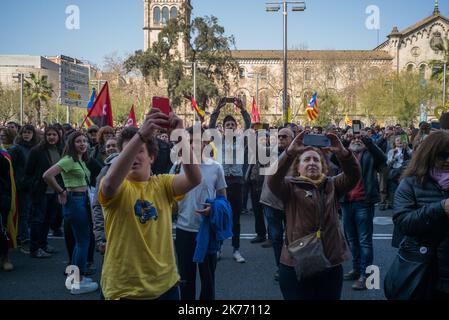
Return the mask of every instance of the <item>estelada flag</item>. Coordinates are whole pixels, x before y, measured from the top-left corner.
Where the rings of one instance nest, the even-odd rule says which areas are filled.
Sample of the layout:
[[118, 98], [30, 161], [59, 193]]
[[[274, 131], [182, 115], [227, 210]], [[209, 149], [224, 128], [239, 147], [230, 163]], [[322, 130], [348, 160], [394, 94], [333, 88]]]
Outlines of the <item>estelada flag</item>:
[[137, 123], [134, 110], [134, 105], [132, 105], [128, 118], [127, 122], [126, 127], [133, 126], [133, 127], [137, 127]]
[[[8, 174], [11, 185], [11, 195], [10, 210], [7, 216], [7, 222], [6, 229], [8, 241], [8, 247], [12, 249], [17, 248], [18, 220], [18, 201], [14, 176], [14, 171], [11, 157], [7, 150], [0, 148], [0, 152], [3, 157], [8, 161], [9, 165], [9, 170]], [[0, 232], [4, 232], [1, 229]]]
[[315, 92], [312, 97], [308, 105], [305, 110], [308, 117], [310, 121], [313, 121], [317, 119], [318, 115], [317, 93], [318, 92]]
[[345, 120], [345, 124], [348, 126], [352, 127], [353, 124], [351, 119], [349, 118], [347, 114], [346, 113]]
[[192, 95], [191, 101], [192, 107], [200, 118], [201, 120], [202, 121], [203, 121], [206, 114], [204, 110], [203, 110], [198, 107], [196, 102], [193, 96]]
[[87, 118], [91, 119], [98, 127], [109, 126], [113, 127], [113, 122], [112, 109], [110, 97], [109, 92], [108, 82], [106, 82], [102, 88], [87, 116]]
[[256, 101], [254, 97], [253, 96], [252, 109], [252, 123], [260, 123], [260, 116], [258, 108], [256, 104]]

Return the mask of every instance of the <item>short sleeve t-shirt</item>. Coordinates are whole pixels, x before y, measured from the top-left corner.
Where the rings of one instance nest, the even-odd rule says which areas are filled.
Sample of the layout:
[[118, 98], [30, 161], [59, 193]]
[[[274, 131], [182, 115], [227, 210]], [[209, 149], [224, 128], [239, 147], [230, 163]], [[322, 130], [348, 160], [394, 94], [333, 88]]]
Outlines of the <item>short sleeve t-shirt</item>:
[[[125, 179], [114, 197], [106, 199], [101, 191], [103, 180], [100, 184], [99, 201], [102, 206], [105, 220], [105, 233], [107, 240], [107, 249], [105, 254], [101, 282], [103, 293], [106, 299], [118, 299], [122, 298], [139, 300], [146, 299], [156, 299], [173, 287], [179, 281], [173, 245], [171, 207], [175, 200], [173, 187], [174, 175], [159, 175], [151, 177], [149, 181], [143, 182], [132, 182]], [[148, 219], [138, 206], [150, 208], [157, 213], [157, 220]]]
[[[216, 191], [227, 187], [225, 179], [223, 167], [216, 161], [211, 160], [207, 163], [199, 165], [202, 176], [202, 183], [196, 187], [185, 195], [184, 199], [178, 202], [178, 211], [177, 228], [190, 232], [198, 232], [202, 221], [202, 217], [196, 213], [196, 210], [204, 209], [203, 204], [209, 198], [216, 198]], [[174, 170], [176, 164], [172, 167], [171, 174]], [[183, 173], [182, 167], [180, 173]]]
[[61, 175], [63, 179], [64, 185], [67, 188], [72, 188], [85, 187], [88, 185], [87, 181], [90, 181], [90, 172], [86, 165], [83, 161], [75, 162], [71, 156], [65, 156], [55, 164], [60, 167], [62, 171]]

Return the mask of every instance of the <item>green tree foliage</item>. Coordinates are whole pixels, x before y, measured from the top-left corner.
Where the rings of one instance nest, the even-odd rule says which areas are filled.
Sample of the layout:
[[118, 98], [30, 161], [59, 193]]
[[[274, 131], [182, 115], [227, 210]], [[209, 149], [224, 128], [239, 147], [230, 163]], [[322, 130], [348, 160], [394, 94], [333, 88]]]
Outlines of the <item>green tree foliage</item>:
[[53, 91], [52, 84], [48, 83], [46, 79], [38, 74], [30, 73], [30, 80], [25, 80], [25, 94], [30, 104], [34, 107], [38, 124], [41, 124], [42, 119], [41, 114], [43, 105], [48, 107]]
[[416, 123], [419, 116], [420, 108], [420, 104], [423, 103], [431, 104], [438, 94], [438, 87], [434, 81], [427, 81], [421, 78], [418, 74], [404, 71], [398, 75], [396, 73], [388, 74], [380, 74], [373, 78], [362, 83], [358, 90], [359, 101], [362, 108], [370, 119], [390, 119], [405, 125]]
[[14, 120], [18, 121], [19, 117], [20, 99], [20, 91], [17, 89], [12, 89], [5, 87], [0, 84], [0, 124], [3, 125], [9, 121]]
[[[228, 95], [232, 82], [237, 80], [239, 68], [236, 60], [231, 57], [231, 47], [236, 46], [233, 36], [226, 36], [224, 28], [219, 25], [217, 17], [196, 17], [191, 24], [186, 24], [179, 14], [179, 18], [170, 20], [162, 30], [157, 41], [147, 52], [137, 51], [124, 62], [126, 71], [139, 70], [146, 79], [158, 85], [162, 83], [166, 86], [168, 95], [174, 107], [180, 106], [185, 99], [190, 99], [193, 94], [193, 62], [197, 62], [196, 72], [197, 78], [197, 103], [203, 109], [221, 96]], [[178, 49], [182, 42], [186, 47], [185, 58]], [[186, 68], [183, 59], [192, 63], [192, 68]]]

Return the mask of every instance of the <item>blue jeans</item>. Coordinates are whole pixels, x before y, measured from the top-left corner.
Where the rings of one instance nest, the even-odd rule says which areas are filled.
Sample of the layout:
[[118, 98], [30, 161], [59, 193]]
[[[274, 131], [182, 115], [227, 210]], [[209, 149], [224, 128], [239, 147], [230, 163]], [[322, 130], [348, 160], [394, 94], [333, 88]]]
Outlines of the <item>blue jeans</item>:
[[282, 294], [285, 300], [340, 300], [343, 283], [343, 269], [341, 265], [335, 266], [308, 278], [300, 281], [297, 281], [295, 268], [280, 264], [279, 269], [279, 283]]
[[29, 234], [29, 224], [31, 208], [32, 208], [31, 203], [32, 201], [30, 192], [24, 191], [19, 191], [18, 194], [19, 209], [18, 232], [18, 239], [22, 242], [29, 240], [30, 235]]
[[87, 193], [73, 193], [69, 192], [67, 196], [67, 202], [63, 209], [64, 218], [69, 222], [75, 239], [75, 245], [72, 257], [72, 263], [78, 267], [81, 273], [85, 272], [87, 261], [90, 242], [91, 239], [90, 234], [90, 224], [88, 196]]
[[285, 212], [280, 210], [275, 209], [269, 206], [263, 205], [264, 214], [267, 220], [268, 230], [268, 238], [272, 241], [272, 245], [274, 250], [274, 254], [276, 266], [279, 266], [280, 257], [284, 240]]
[[374, 205], [368, 205], [363, 202], [351, 202], [349, 203], [344, 203], [342, 207], [343, 213], [343, 221], [345, 233], [347, 239], [353, 256], [353, 270], [363, 275], [365, 275], [367, 267], [373, 264], [373, 229]]

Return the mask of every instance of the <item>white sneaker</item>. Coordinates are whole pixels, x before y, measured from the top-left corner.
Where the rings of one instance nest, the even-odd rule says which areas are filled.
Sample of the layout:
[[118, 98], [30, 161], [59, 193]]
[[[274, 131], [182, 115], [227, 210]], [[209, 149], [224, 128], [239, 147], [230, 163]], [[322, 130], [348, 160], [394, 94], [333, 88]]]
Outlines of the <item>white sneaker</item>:
[[235, 259], [237, 263], [245, 263], [246, 261], [237, 249], [236, 251], [234, 251], [233, 255], [234, 261]]
[[76, 283], [72, 285], [71, 292], [71, 294], [76, 295], [93, 292], [97, 290], [98, 289], [98, 285], [96, 282], [92, 282], [92, 280], [91, 279], [87, 280], [85, 277], [80, 283]]

